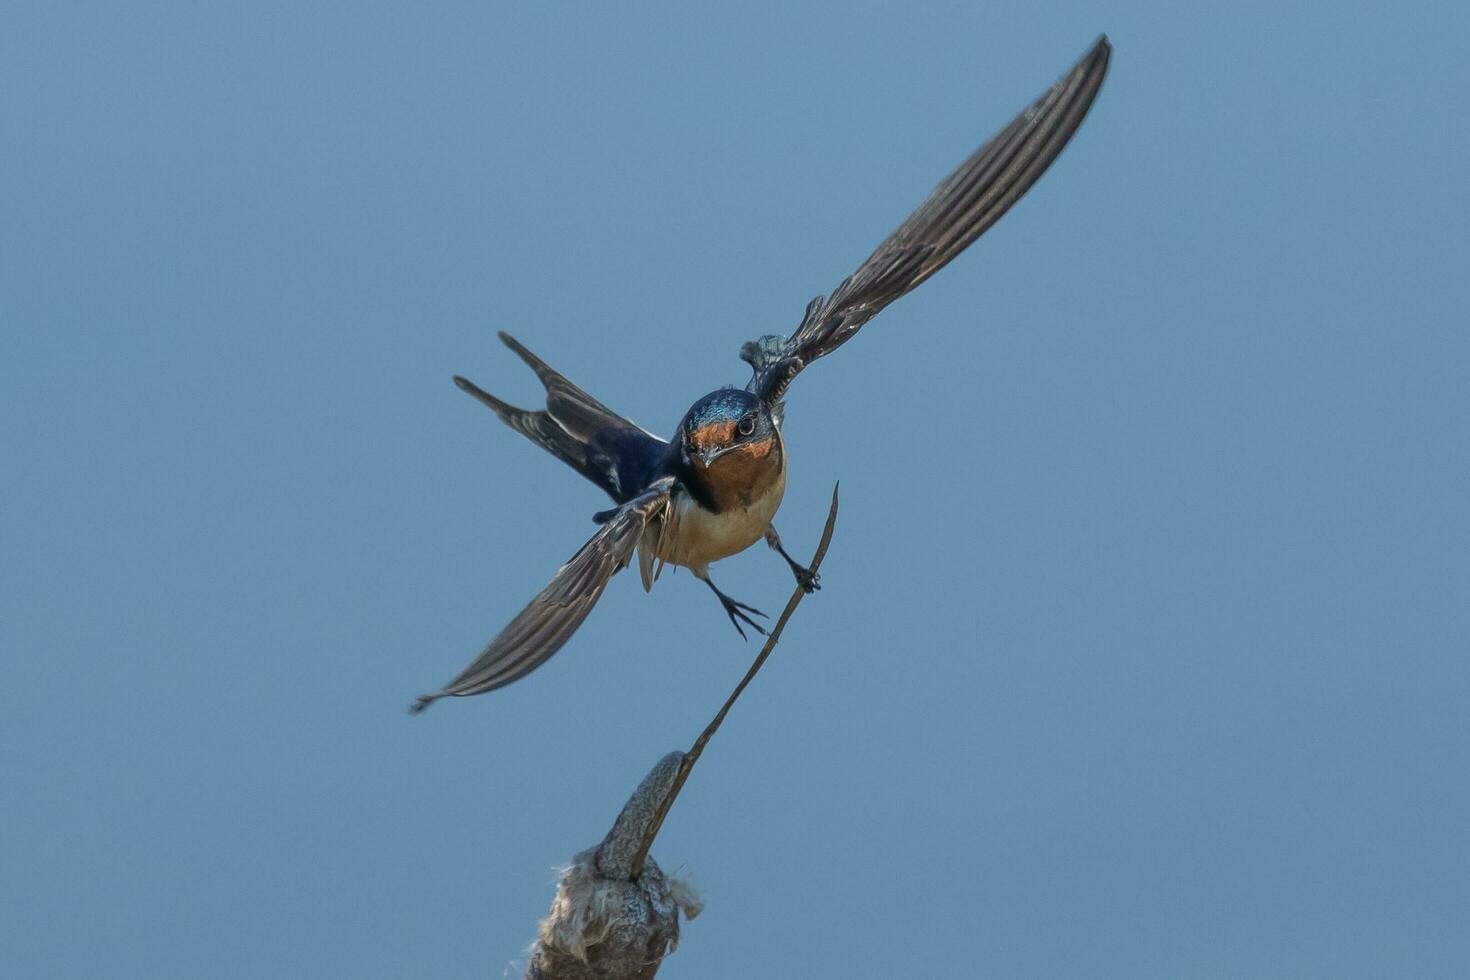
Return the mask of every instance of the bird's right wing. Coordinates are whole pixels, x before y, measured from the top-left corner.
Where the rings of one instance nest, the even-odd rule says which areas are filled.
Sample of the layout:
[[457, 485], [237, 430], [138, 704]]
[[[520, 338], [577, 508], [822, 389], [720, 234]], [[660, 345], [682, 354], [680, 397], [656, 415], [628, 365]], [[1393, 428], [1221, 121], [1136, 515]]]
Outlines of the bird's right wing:
[[439, 692], [419, 697], [411, 708], [416, 714], [441, 697], [475, 695], [508, 685], [534, 670], [561, 648], [586, 618], [615, 573], [627, 566], [645, 529], [669, 509], [674, 480], [667, 476], [619, 508], [596, 533], [555, 575], [549, 585], [518, 614], [469, 666]]

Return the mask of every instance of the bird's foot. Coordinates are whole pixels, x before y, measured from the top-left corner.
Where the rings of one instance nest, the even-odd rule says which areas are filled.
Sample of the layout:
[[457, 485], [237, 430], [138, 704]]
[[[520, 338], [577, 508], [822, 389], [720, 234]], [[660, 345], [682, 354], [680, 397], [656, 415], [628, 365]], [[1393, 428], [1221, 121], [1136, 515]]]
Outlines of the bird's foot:
[[786, 552], [773, 525], [766, 530], [765, 537], [768, 545], [779, 553], [782, 558], [786, 561], [798, 584], [805, 594], [810, 594], [820, 589], [820, 576], [815, 572], [797, 562]]
[[793, 562], [791, 568], [799, 586], [806, 594], [810, 594], [821, 589], [820, 580], [820, 575], [805, 567]]
[[724, 608], [732, 623], [743, 640], [749, 641], [740, 624], [741, 620], [763, 636], [768, 635], [767, 630], [753, 619], [748, 613], [765, 618], [769, 618], [766, 614], [753, 607], [737, 601], [721, 593], [717, 593]]

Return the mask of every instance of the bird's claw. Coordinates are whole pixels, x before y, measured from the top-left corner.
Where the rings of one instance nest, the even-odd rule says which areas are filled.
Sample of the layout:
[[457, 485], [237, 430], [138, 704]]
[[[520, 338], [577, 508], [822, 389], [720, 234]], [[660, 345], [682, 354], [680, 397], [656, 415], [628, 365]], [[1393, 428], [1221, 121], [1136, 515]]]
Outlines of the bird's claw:
[[800, 566], [794, 566], [793, 571], [798, 585], [806, 594], [810, 594], [821, 589], [819, 574]]
[[749, 641], [739, 621], [743, 621], [762, 636], [768, 636], [767, 630], [752, 619], [748, 613], [767, 618], [767, 614], [753, 607], [732, 599], [727, 600], [722, 595], [722, 603], [732, 623], [743, 640]]

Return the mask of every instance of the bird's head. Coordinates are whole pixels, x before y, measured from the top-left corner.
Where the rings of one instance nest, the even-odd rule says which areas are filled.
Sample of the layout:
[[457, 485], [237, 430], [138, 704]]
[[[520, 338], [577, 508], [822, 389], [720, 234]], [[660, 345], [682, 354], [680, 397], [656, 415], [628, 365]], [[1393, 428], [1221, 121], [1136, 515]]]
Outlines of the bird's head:
[[679, 434], [683, 458], [698, 471], [707, 471], [719, 465], [721, 470], [741, 462], [749, 465], [771, 457], [776, 443], [775, 425], [762, 399], [741, 389], [727, 388], [715, 391], [698, 400], [689, 410], [680, 426]]

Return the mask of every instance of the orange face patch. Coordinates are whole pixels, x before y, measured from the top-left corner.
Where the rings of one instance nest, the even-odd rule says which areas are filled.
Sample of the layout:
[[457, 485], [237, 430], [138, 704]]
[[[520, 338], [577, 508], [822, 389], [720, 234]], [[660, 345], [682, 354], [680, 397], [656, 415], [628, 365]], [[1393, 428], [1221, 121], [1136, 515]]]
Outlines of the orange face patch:
[[747, 454], [756, 459], [760, 459], [770, 454], [776, 443], [774, 438], [768, 437], [758, 442], [747, 443], [731, 454], [734, 455]]
[[724, 447], [733, 441], [735, 433], [735, 423], [731, 421], [717, 421], [707, 423], [694, 430], [691, 434], [691, 440], [696, 449], [702, 451]]

